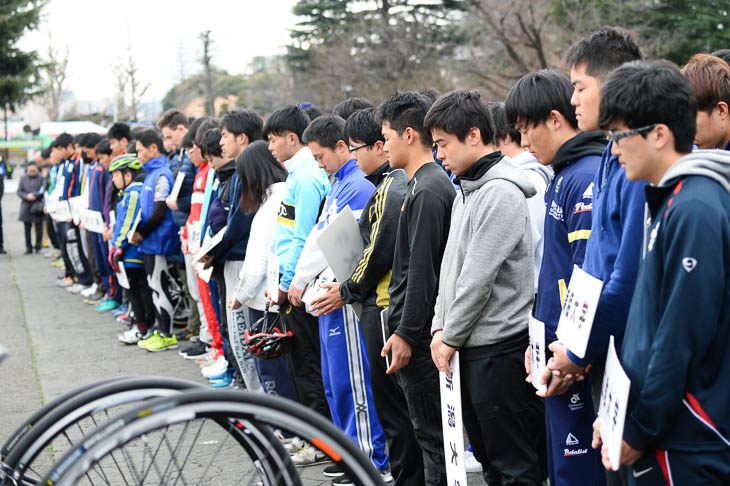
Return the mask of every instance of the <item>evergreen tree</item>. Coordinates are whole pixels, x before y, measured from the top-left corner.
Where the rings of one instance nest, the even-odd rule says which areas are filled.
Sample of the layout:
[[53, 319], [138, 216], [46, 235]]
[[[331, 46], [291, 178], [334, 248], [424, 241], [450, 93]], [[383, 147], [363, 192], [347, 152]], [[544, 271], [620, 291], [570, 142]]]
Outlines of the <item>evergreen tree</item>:
[[25, 32], [38, 27], [41, 8], [45, 2], [40, 0], [0, 0], [0, 103], [2, 107], [13, 109], [17, 104], [26, 100], [35, 93], [32, 92], [39, 82], [37, 56], [36, 52], [24, 52], [17, 47], [18, 42]]

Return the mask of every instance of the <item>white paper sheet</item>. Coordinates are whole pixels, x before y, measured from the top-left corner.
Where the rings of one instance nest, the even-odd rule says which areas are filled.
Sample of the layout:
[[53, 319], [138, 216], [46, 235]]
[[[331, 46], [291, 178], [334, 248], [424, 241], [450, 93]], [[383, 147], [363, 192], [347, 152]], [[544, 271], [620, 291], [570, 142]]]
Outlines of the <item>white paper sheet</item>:
[[121, 260], [118, 265], [120, 270], [116, 274], [119, 285], [126, 289], [130, 290], [130, 283], [129, 283], [124, 264]]
[[173, 200], [177, 200], [186, 174], [180, 171], [177, 175], [172, 189], [168, 197]]
[[601, 436], [603, 443], [607, 446], [609, 457], [613, 470], [619, 470], [623, 432], [630, 387], [630, 380], [623, 369], [617, 355], [613, 336], [611, 336], [608, 350], [598, 415], [601, 420]]
[[540, 384], [540, 379], [546, 367], [545, 338], [545, 328], [544, 323], [530, 316], [529, 325], [530, 359], [531, 381], [536, 390], [543, 393], [547, 392], [547, 384]]
[[224, 226], [220, 231], [213, 236], [209, 236], [211, 235], [207, 233], [200, 248], [195, 254], [192, 259], [193, 263], [196, 263], [211, 250], [221, 242], [224, 236], [227, 227]]
[[267, 260], [267, 289], [271, 300], [275, 300], [278, 298], [280, 266], [280, 260], [273, 252], [269, 252]]
[[459, 358], [458, 350], [453, 356], [451, 363], [452, 377], [448, 378], [444, 372], [439, 372], [443, 436], [447, 478], [447, 484], [452, 485], [457, 484], [467, 486], [467, 479], [464, 461], [464, 440], [461, 395], [461, 389]]
[[134, 222], [130, 230], [127, 235], [127, 238], [130, 243], [132, 243], [132, 239], [141, 221], [141, 210], [138, 212]]
[[601, 293], [603, 285], [602, 281], [590, 275], [575, 265], [574, 268], [561, 313], [556, 333], [559, 340], [572, 352], [582, 358], [584, 357], [591, 331], [596, 309]]
[[206, 269], [204, 268], [204, 264], [201, 262], [196, 262], [193, 264], [197, 275], [205, 282], [208, 283], [212, 275], [213, 269], [213, 265]]
[[92, 232], [99, 233], [104, 233], [104, 223], [102, 213], [98, 211], [88, 210], [87, 208], [82, 214], [81, 220], [84, 224], [85, 229]]
[[334, 273], [330, 267], [328, 267], [320, 273], [312, 282], [308, 283], [302, 296], [302, 301], [305, 305], [306, 312], [311, 312], [311, 302], [325, 294], [326, 290], [320, 286], [326, 283], [332, 283], [335, 281], [335, 277]]

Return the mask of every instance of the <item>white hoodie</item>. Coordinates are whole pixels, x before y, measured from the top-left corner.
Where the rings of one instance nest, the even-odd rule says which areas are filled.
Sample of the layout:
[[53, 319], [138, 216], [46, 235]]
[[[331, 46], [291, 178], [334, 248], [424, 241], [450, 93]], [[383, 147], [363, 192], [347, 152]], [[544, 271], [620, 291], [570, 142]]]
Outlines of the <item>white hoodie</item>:
[[234, 298], [248, 307], [262, 311], [266, 308], [266, 299], [264, 294], [267, 284], [267, 266], [269, 253], [275, 252], [276, 223], [279, 207], [286, 190], [286, 182], [280, 182], [271, 185], [267, 190], [266, 199], [256, 213], [253, 219], [249, 236], [244, 263], [240, 270], [238, 283], [234, 292]]

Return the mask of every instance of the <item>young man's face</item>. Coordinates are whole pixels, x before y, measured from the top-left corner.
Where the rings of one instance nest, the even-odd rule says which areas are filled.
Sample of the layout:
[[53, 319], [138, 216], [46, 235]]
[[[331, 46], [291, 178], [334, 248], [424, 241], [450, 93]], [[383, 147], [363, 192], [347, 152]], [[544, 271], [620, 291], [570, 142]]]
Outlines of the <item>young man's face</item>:
[[385, 161], [383, 149], [383, 141], [377, 141], [374, 145], [369, 145], [357, 140], [349, 139], [349, 146], [357, 149], [351, 152], [351, 156], [356, 162], [358, 166], [366, 175], [370, 175], [382, 165]]
[[141, 142], [137, 141], [136, 143], [137, 157], [142, 164], [143, 164], [153, 159], [157, 155], [153, 149], [154, 145], [152, 145], [149, 147], [145, 147]]
[[237, 136], [233, 133], [229, 131], [226, 127], [221, 127], [221, 134], [220, 145], [223, 157], [229, 160], [237, 158], [238, 156], [245, 147], [245, 136], [242, 134]]
[[598, 121], [600, 102], [600, 85], [598, 79], [589, 75], [586, 71], [586, 64], [584, 63], [577, 66], [572, 67], [570, 73], [571, 82], [574, 87], [574, 91], [571, 100], [571, 104], [575, 107], [575, 111], [579, 129], [584, 132], [599, 131]]
[[197, 167], [203, 163], [205, 159], [204, 159], [200, 150], [194, 143], [193, 147], [187, 150], [188, 156], [195, 167]]
[[286, 132], [283, 134], [269, 134], [268, 141], [268, 147], [273, 156], [282, 164], [291, 158], [296, 154], [292, 147], [290, 137], [295, 135], [290, 132]]
[[109, 167], [112, 159], [110, 155], [104, 154], [99, 154], [99, 161], [104, 168], [108, 170]]
[[92, 161], [97, 159], [98, 157], [96, 152], [94, 148], [86, 147], [84, 147], [83, 150], [87, 158]]
[[174, 128], [169, 127], [164, 127], [161, 129], [164, 148], [169, 152], [177, 151], [181, 148], [182, 139], [189, 129], [182, 125], [178, 125]]
[[697, 128], [694, 143], [701, 149], [706, 149], [725, 148], [720, 146], [725, 139], [727, 132], [726, 125], [730, 122], [727, 105], [723, 103], [718, 103], [713, 110], [709, 113], [703, 110], [698, 110], [696, 117]]
[[[656, 152], [653, 148], [649, 139], [639, 134], [635, 134], [622, 139], [617, 143], [612, 143], [611, 154], [618, 156], [618, 161], [624, 168], [628, 179], [633, 181], [650, 180], [652, 175], [656, 170]], [[630, 129], [622, 122], [618, 122], [611, 127], [611, 131], [616, 135], [626, 132]]]
[[222, 157], [216, 156], [208, 156], [208, 160], [210, 165], [213, 169], [219, 169], [219, 168], [224, 166], [225, 164], [229, 162], [229, 160]]
[[113, 172], [112, 173], [112, 180], [115, 187], [119, 190], [124, 189], [125, 186], [122, 171], [118, 170]]
[[437, 146], [437, 158], [442, 161], [444, 168], [458, 175], [462, 175], [477, 161], [474, 157], [473, 152], [467, 142], [468, 138], [463, 142], [461, 141], [453, 134], [448, 133], [439, 127], [432, 130], [432, 136]]
[[125, 138], [120, 139], [110, 138], [110, 145], [112, 152], [112, 157], [115, 157], [126, 151], [126, 148], [128, 144], [128, 140]]
[[408, 146], [403, 140], [401, 135], [391, 127], [387, 120], [382, 122], [382, 127], [381, 131], [385, 140], [384, 151], [388, 156], [392, 169], [400, 169], [405, 167], [408, 161]]
[[543, 122], [535, 125], [531, 122], [526, 123], [518, 122], [517, 126], [522, 136], [522, 146], [527, 150], [543, 165], [550, 165], [561, 144], [556, 143], [553, 132], [547, 123]]
[[323, 169], [329, 175], [334, 175], [349, 158], [349, 151], [344, 142], [345, 141], [340, 140], [334, 150], [330, 148], [321, 146], [319, 143], [313, 141], [308, 143], [308, 146], [311, 151], [314, 158], [317, 162], [319, 167]]

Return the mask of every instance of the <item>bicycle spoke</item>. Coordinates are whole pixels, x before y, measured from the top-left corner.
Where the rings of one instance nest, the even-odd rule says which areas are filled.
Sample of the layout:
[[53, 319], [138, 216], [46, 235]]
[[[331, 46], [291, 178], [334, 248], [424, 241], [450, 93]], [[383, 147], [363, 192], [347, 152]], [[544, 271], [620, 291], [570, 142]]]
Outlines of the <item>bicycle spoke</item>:
[[[181, 446], [188, 429], [191, 422], [185, 422], [185, 425], [178, 439], [178, 442], [174, 449], [171, 447], [170, 443], [167, 438], [167, 433], [163, 435], [163, 439], [169, 450], [171, 454], [171, 459], [168, 463], [167, 467], [165, 468], [164, 475], [166, 478], [169, 468], [172, 466], [173, 462], [180, 472], [180, 475], [182, 475], [182, 468], [177, 461], [177, 449]], [[182, 483], [185, 483], [184, 479]]]
[[[206, 423], [207, 419], [203, 418], [201, 424], [199, 428], [183, 461], [183, 465], [187, 463], [191, 453], [197, 442], [200, 436], [202, 430]], [[182, 477], [182, 471], [181, 469], [178, 475], [173, 484], [173, 486], [177, 485], [178, 480]], [[186, 484], [184, 480], [183, 479], [183, 484]]]
[[221, 441], [220, 445], [206, 467], [202, 475], [202, 478], [206, 478], [208, 471], [213, 463], [213, 462], [218, 455], [222, 449], [223, 445], [227, 442], [229, 437], [230, 437], [230, 434], [226, 434], [224, 439]]

